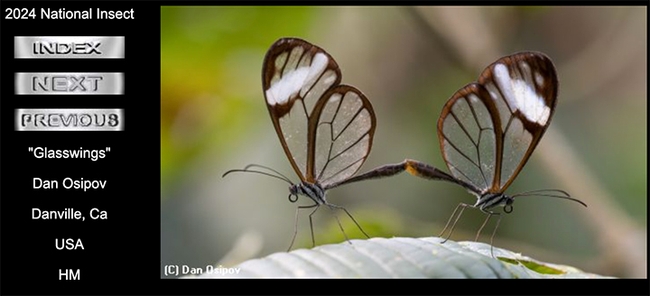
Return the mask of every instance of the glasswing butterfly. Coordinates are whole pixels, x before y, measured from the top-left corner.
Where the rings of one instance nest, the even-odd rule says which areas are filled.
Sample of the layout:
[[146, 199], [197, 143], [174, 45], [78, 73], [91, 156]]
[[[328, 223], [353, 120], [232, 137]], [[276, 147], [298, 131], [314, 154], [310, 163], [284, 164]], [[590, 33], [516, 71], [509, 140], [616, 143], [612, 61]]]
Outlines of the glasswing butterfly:
[[[348, 211], [343, 207], [329, 203], [326, 199], [326, 191], [342, 184], [359, 170], [369, 154], [376, 125], [376, 120], [372, 105], [363, 93], [353, 86], [341, 84], [342, 75], [339, 67], [333, 58], [323, 49], [304, 40], [296, 38], [281, 38], [274, 43], [267, 52], [263, 62], [262, 83], [266, 105], [283, 149], [293, 169], [300, 179], [300, 183], [293, 184], [290, 179], [273, 169], [255, 164], [249, 165], [242, 169], [228, 170], [223, 176], [236, 172], [248, 172], [262, 174], [283, 180], [290, 184], [288, 200], [295, 203], [299, 196], [305, 196], [314, 201], [313, 205], [299, 206], [296, 210], [294, 233], [289, 249], [293, 246], [297, 232], [298, 213], [300, 209], [314, 208], [309, 217], [313, 245], [315, 245], [312, 216], [320, 206], [325, 205], [331, 210], [339, 209], [344, 211], [364, 234], [369, 237]], [[333, 214], [345, 238], [349, 241], [337, 216]]]
[[557, 103], [558, 83], [555, 67], [547, 56], [539, 52], [520, 52], [500, 59], [488, 66], [482, 73], [477, 82], [468, 84], [459, 90], [447, 101], [437, 122], [438, 137], [442, 154], [451, 175], [432, 166], [413, 160], [407, 159], [401, 163], [382, 166], [347, 180], [347, 182], [390, 176], [406, 170], [413, 175], [427, 179], [448, 181], [461, 186], [477, 197], [476, 204], [459, 203], [440, 234], [441, 237], [451, 224], [450, 232], [444, 242], [450, 237], [456, 224], [466, 207], [477, 208], [488, 215], [476, 234], [476, 241], [491, 217], [495, 215], [499, 216], [490, 241], [491, 245], [502, 216], [491, 209], [502, 206], [505, 213], [512, 213], [515, 198], [526, 196], [544, 196], [568, 199], [586, 206], [584, 202], [571, 197], [567, 192], [555, 189], [537, 190], [511, 195], [504, 193], [525, 165], [549, 125]]

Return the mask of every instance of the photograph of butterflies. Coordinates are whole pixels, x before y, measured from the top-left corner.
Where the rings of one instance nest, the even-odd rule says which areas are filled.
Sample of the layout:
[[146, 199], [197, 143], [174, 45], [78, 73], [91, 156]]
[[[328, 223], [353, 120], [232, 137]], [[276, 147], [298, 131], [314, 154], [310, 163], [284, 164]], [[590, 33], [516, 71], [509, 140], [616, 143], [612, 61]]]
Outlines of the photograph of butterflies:
[[199, 266], [229, 266], [275, 253], [375, 238], [412, 238], [439, 237], [452, 243], [475, 240], [544, 261], [565, 264], [595, 274], [617, 277], [647, 278], [647, 15], [645, 7], [550, 7], [484, 6], [442, 7], [284, 7], [175, 6], [161, 7], [161, 266], [170, 261]]

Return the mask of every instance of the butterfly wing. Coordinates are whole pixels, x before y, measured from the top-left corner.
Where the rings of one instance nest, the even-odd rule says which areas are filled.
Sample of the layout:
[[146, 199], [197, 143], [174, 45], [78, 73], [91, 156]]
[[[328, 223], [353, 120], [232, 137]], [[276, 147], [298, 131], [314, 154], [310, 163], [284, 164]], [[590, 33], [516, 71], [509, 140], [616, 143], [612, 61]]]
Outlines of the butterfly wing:
[[501, 192], [505, 191], [511, 184], [528, 160], [550, 123], [557, 102], [558, 82], [556, 71], [552, 62], [546, 55], [536, 52], [525, 52], [501, 58], [491, 65], [484, 71], [479, 79], [479, 83], [485, 86], [498, 109], [503, 137], [503, 152], [497, 155], [501, 164], [499, 183], [494, 185], [493, 189], [499, 188]]
[[371, 104], [364, 94], [355, 88], [347, 85], [340, 85], [325, 94], [320, 102], [316, 105], [315, 112], [319, 115], [314, 134], [315, 142], [315, 177], [326, 188], [332, 188], [332, 185], [347, 179], [358, 171], [370, 152], [376, 124], [376, 118]]
[[524, 52], [501, 58], [486, 68], [480, 76], [478, 83], [468, 85], [460, 90], [446, 103], [438, 122], [438, 133], [442, 152], [448, 167], [454, 176], [473, 185], [483, 193], [488, 192], [496, 193], [504, 192], [516, 177], [531, 155], [549, 124], [556, 104], [557, 94], [557, 78], [555, 69], [550, 59], [543, 54], [535, 52]]
[[455, 178], [473, 186], [473, 188], [468, 188], [477, 193], [483, 193], [495, 183], [495, 173], [499, 165], [497, 156], [501, 150], [499, 138], [502, 138], [501, 129], [496, 127], [501, 126], [499, 117], [491, 114], [497, 114], [497, 108], [486, 89], [480, 84], [473, 83], [467, 85], [455, 93], [446, 103], [438, 120], [438, 134], [443, 157], [450, 171]]
[[351, 86], [341, 84], [341, 72], [335, 60], [321, 48], [301, 39], [293, 38], [281, 38], [272, 45], [265, 58], [262, 77], [266, 103], [273, 123], [283, 148], [292, 166], [302, 181], [313, 183], [320, 181], [324, 186], [348, 177], [358, 170], [370, 151], [376, 121], [372, 107], [367, 98], [357, 89]]

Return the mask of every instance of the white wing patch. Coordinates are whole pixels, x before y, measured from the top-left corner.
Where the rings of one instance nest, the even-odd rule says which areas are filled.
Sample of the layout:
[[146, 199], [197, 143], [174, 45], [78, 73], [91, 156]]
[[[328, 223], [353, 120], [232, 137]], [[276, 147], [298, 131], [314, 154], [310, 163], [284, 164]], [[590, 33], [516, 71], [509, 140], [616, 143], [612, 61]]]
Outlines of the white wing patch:
[[[328, 63], [328, 59], [326, 55], [322, 53], [317, 53], [311, 60], [311, 64], [309, 64], [310, 56], [305, 56], [299, 61], [297, 60], [302, 53], [302, 47], [295, 47], [291, 53], [283, 74], [281, 78], [279, 72], [275, 73], [270, 87], [266, 92], [266, 98], [269, 105], [273, 106], [277, 104], [283, 105], [288, 103], [290, 99], [296, 97], [300, 93], [301, 96], [307, 92], [326, 69]], [[285, 60], [287, 56], [279, 56], [276, 62], [276, 67], [279, 62]]]
[[528, 73], [523, 73], [526, 77], [522, 77], [522, 75], [516, 75], [512, 78], [507, 66], [503, 64], [498, 64], [494, 66], [494, 73], [495, 81], [505, 97], [513, 112], [519, 110], [529, 121], [537, 123], [542, 126], [545, 126], [550, 116], [550, 109], [546, 104], [544, 99], [541, 95], [537, 93], [532, 83], [543, 84], [543, 78], [537, 73], [535, 73], [535, 79], [533, 82], [530, 72], [530, 68], [527, 63], [522, 62], [521, 67]]

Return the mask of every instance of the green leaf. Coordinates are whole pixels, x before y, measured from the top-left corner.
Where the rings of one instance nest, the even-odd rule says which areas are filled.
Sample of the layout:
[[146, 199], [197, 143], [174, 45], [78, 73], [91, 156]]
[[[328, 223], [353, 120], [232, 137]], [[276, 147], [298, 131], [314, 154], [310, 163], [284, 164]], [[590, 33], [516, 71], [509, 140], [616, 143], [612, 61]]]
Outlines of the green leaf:
[[248, 278], [400, 278], [600, 278], [604, 276], [587, 273], [572, 267], [542, 262], [507, 250], [494, 247], [492, 251], [490, 245], [477, 242], [456, 242], [449, 240], [443, 243], [441, 238], [436, 237], [418, 238], [396, 237], [394, 238], [373, 238], [366, 240], [354, 240], [337, 244], [324, 245], [309, 249], [300, 249], [289, 252], [275, 253], [263, 258], [250, 260], [229, 268], [219, 267], [210, 272], [206, 272], [199, 277], [221, 278], [225, 277]]

